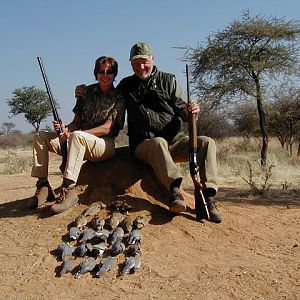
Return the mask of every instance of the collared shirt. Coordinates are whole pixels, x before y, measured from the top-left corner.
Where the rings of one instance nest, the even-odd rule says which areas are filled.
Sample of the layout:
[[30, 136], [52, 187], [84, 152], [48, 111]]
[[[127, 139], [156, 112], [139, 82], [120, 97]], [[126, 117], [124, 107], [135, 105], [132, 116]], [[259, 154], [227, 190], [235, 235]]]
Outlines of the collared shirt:
[[73, 109], [73, 112], [80, 116], [82, 121], [81, 125], [81, 129], [84, 130], [90, 129], [104, 124], [107, 120], [111, 120], [114, 122], [114, 126], [112, 130], [109, 135], [112, 136], [117, 136], [120, 129], [122, 129], [124, 124], [125, 112], [124, 99], [120, 93], [116, 88], [112, 87], [107, 93], [103, 93], [100, 88], [98, 83], [86, 86], [86, 94], [81, 98], [77, 99], [76, 103]]

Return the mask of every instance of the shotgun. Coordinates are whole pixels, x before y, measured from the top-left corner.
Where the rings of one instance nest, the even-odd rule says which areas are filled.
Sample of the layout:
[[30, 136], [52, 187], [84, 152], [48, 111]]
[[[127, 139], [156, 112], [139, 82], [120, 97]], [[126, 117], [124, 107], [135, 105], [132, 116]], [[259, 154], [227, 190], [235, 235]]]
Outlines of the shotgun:
[[[61, 123], [61, 120], [58, 114], [54, 99], [48, 81], [44, 68], [41, 57], [37, 57], [37, 58], [42, 75], [46, 88], [49, 99], [51, 106], [54, 120], [60, 123]], [[64, 172], [67, 160], [67, 140], [60, 145], [61, 148], [62, 162], [59, 168], [63, 174]], [[58, 137], [59, 136], [61, 132], [62, 134], [64, 130], [62, 124], [57, 132]]]
[[[207, 204], [202, 191], [202, 185], [200, 181], [199, 170], [197, 159], [197, 136], [196, 115], [189, 112], [189, 120], [188, 124], [189, 132], [189, 168], [192, 179], [194, 186], [194, 197], [195, 203], [196, 219], [198, 220], [205, 219], [209, 220], [210, 216], [207, 208]], [[188, 65], [186, 65], [186, 69], [187, 91], [187, 100], [189, 105], [191, 102], [190, 98], [189, 77], [189, 72]]]

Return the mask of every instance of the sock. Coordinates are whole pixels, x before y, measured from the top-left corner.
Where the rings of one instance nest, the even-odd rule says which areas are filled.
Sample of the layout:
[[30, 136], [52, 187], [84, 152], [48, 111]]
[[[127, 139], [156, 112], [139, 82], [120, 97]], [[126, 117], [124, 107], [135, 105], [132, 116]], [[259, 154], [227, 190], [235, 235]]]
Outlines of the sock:
[[175, 190], [174, 189], [178, 190], [178, 192], [182, 182], [182, 178], [178, 178], [176, 179], [172, 182], [170, 186], [170, 190], [171, 192]]
[[73, 181], [69, 179], [65, 178], [63, 180], [63, 186], [66, 188], [74, 188], [76, 185], [77, 184]]
[[206, 188], [203, 192], [204, 197], [206, 198], [210, 197], [214, 197], [216, 194], [216, 190], [212, 188]]

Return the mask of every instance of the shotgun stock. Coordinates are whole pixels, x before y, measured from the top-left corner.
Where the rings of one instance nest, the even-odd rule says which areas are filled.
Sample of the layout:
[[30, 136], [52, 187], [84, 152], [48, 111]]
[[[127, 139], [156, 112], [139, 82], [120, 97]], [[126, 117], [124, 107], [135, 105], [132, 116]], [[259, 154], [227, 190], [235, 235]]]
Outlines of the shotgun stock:
[[[48, 81], [44, 68], [41, 57], [37, 57], [37, 58], [42, 75], [46, 88], [49, 99], [51, 106], [54, 120], [60, 122], [61, 122], [61, 120], [58, 114], [54, 99]], [[61, 147], [62, 162], [59, 168], [60, 168], [61, 172], [63, 173], [65, 169], [67, 158], [67, 142], [65, 141], [60, 145]], [[62, 124], [57, 132], [58, 137], [59, 136], [61, 132], [62, 134], [64, 130]]]
[[[196, 219], [198, 220], [205, 219], [209, 220], [210, 218], [209, 213], [207, 208], [207, 204], [202, 191], [202, 185], [200, 181], [199, 170], [197, 159], [197, 147], [198, 149], [197, 140], [197, 136], [196, 115], [189, 112], [189, 120], [188, 124], [189, 132], [189, 168], [192, 179], [194, 186], [194, 197], [195, 203]], [[191, 102], [190, 97], [189, 78], [189, 74], [188, 65], [186, 65], [187, 92], [187, 96], [188, 104]]]

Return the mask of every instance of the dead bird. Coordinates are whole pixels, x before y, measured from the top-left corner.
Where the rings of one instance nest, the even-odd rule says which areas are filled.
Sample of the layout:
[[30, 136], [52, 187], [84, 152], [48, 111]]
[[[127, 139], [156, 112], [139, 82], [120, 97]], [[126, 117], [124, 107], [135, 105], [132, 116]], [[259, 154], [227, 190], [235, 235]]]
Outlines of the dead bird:
[[97, 264], [95, 259], [93, 257], [89, 257], [86, 259], [80, 264], [79, 269], [76, 273], [75, 276], [76, 279], [80, 278], [82, 275], [88, 272], [90, 272], [95, 268], [96, 264]]
[[72, 240], [78, 240], [79, 236], [80, 236], [81, 232], [80, 228], [76, 226], [74, 226], [70, 228], [69, 233], [69, 239]]
[[75, 248], [74, 252], [73, 250], [73, 255], [77, 257], [81, 257], [86, 256], [84, 255], [88, 252], [88, 248], [87, 244], [83, 243], [81, 244]]
[[142, 234], [140, 230], [139, 229], [135, 229], [131, 231], [128, 237], [128, 243], [129, 245], [139, 243], [143, 242], [142, 241]]
[[106, 229], [102, 229], [102, 230], [98, 232], [97, 230], [96, 233], [96, 237], [104, 241], [107, 241], [109, 237], [110, 233], [110, 231]]
[[67, 256], [71, 256], [74, 250], [74, 246], [73, 248], [69, 243], [61, 243], [57, 248], [58, 256], [64, 261], [65, 261]]
[[122, 239], [124, 235], [124, 231], [122, 227], [118, 226], [113, 230], [113, 231], [109, 238], [109, 242], [110, 244], [114, 244], [118, 238]]
[[96, 217], [92, 219], [91, 223], [91, 227], [96, 231], [100, 231], [104, 228], [106, 220], [105, 222], [105, 219], [98, 217]]
[[75, 220], [75, 226], [81, 229], [83, 229], [86, 225], [88, 222], [87, 217], [82, 214], [78, 216]]
[[96, 276], [100, 277], [105, 274], [105, 273], [109, 271], [117, 266], [117, 261], [116, 257], [108, 256], [107, 256], [101, 260], [101, 264], [100, 263], [99, 266], [101, 265], [101, 266], [99, 269], [99, 271], [97, 271]]
[[94, 202], [84, 211], [83, 215], [86, 216], [93, 216], [97, 214], [100, 210], [106, 208], [106, 205], [100, 201], [96, 201], [98, 202]]
[[119, 238], [112, 244], [111, 249], [111, 254], [115, 256], [125, 251], [125, 247], [126, 248], [124, 243], [123, 243], [121, 238]]
[[133, 222], [133, 225], [135, 229], [140, 229], [147, 225], [148, 223], [148, 219], [144, 216], [139, 215], [139, 216], [136, 217]]
[[90, 249], [89, 247], [90, 255], [96, 259], [98, 258], [96, 257], [102, 256], [105, 251], [107, 248], [107, 247], [106, 243], [102, 242], [101, 243], [93, 245], [91, 245]]
[[132, 211], [132, 206], [125, 202], [127, 201], [124, 200], [119, 199], [112, 201], [109, 206], [109, 208], [115, 211], [118, 211], [122, 213], [128, 213], [131, 209]]
[[74, 261], [69, 260], [65, 260], [62, 264], [62, 269], [60, 271], [60, 276], [61, 276], [69, 272], [71, 272], [74, 268]]
[[127, 250], [128, 256], [135, 256], [136, 254], [140, 254], [141, 256], [142, 252], [140, 246], [140, 244], [138, 243], [133, 244], [129, 245]]
[[120, 225], [124, 230], [124, 231], [128, 233], [132, 231], [133, 227], [134, 217], [130, 215], [127, 215], [122, 221], [120, 224]]
[[92, 239], [96, 236], [96, 233], [94, 229], [87, 227], [83, 230], [81, 238], [79, 241], [80, 243], [84, 243], [91, 240]]
[[108, 221], [108, 223], [111, 228], [111, 229], [115, 229], [122, 221], [125, 217], [123, 214], [117, 211], [113, 212], [113, 213]]
[[136, 256], [130, 256], [125, 258], [124, 266], [123, 267], [120, 273], [121, 276], [127, 274], [128, 274], [131, 272], [135, 272], [139, 270], [141, 265], [141, 258], [139, 254], [134, 255]]

